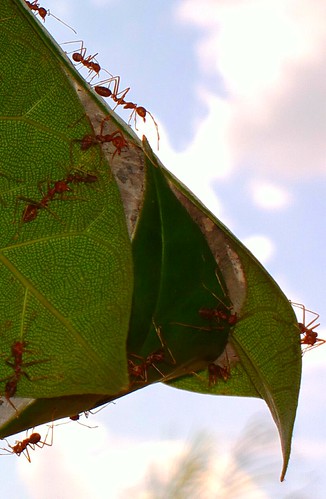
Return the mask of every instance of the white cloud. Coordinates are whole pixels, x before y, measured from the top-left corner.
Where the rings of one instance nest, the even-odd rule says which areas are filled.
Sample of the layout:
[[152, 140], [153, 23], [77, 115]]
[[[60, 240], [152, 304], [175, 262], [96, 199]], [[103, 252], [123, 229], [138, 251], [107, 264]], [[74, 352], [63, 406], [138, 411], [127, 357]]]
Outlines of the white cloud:
[[260, 262], [264, 265], [270, 261], [273, 256], [275, 252], [275, 247], [272, 241], [268, 237], [260, 235], [255, 235], [246, 238], [242, 241], [245, 246], [249, 249]]
[[177, 14], [182, 22], [203, 28], [202, 38], [197, 47], [199, 61], [203, 71], [202, 78], [205, 79], [205, 72], [214, 72], [223, 80], [227, 94], [224, 113], [229, 118], [227, 122], [216, 112], [214, 117], [215, 129], [227, 139], [224, 143], [224, 155], [232, 157], [232, 164], [246, 164], [270, 176], [276, 172], [280, 175], [298, 175], [325, 172], [326, 91], [324, 83], [326, 74], [325, 56], [326, 36], [323, 22], [326, 12], [326, 2], [303, 0], [296, 2], [289, 0], [214, 1], [210, 0], [203, 1], [199, 10], [194, 0], [183, 0]]
[[283, 188], [273, 183], [255, 180], [251, 182], [249, 187], [253, 201], [258, 207], [263, 209], [270, 210], [284, 209], [290, 204], [291, 200], [291, 195]]
[[[179, 441], [148, 441], [117, 438], [111, 434], [102, 426], [92, 430], [85, 428], [75, 423], [54, 427], [54, 443], [52, 447], [37, 448], [30, 452], [32, 464], [22, 457], [19, 463], [19, 471], [26, 488], [34, 499], [54, 499], [58, 497], [65, 499], [72, 497], [100, 499], [104, 497], [120, 497], [124, 490], [141, 482], [145, 482], [146, 474], [154, 462], [161, 467], [166, 463], [171, 463], [182, 451], [183, 443]], [[41, 427], [36, 430], [43, 436], [46, 432], [46, 427]], [[49, 479], [51, 475], [51, 487], [49, 487]]]
[[210, 96], [207, 92], [200, 93], [202, 99], [209, 103], [209, 111], [205, 119], [196, 124], [196, 135], [185, 151], [176, 153], [169, 144], [163, 127], [160, 125], [160, 134], [162, 138], [160, 152], [160, 157], [164, 165], [173, 172], [180, 181], [185, 183], [190, 190], [217, 216], [222, 217], [222, 207], [212, 187], [212, 182], [214, 178], [218, 178], [222, 179], [228, 175], [232, 167], [231, 153], [225, 144], [227, 142], [225, 134], [227, 126], [216, 127], [216, 115], [218, 115], [220, 122], [227, 123], [228, 119], [228, 110], [226, 104], [222, 99]]

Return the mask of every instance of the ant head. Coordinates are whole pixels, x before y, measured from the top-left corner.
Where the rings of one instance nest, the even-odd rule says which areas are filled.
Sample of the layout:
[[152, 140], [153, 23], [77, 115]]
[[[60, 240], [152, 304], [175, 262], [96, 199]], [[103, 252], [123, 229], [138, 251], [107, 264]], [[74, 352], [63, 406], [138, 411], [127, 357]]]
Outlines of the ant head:
[[142, 119], [143, 117], [144, 123], [145, 121], [145, 120], [147, 112], [145, 108], [141, 106], [140, 106], [136, 108], [136, 112]]
[[304, 324], [302, 323], [298, 323], [298, 326], [300, 330], [300, 333], [303, 334], [306, 332], [306, 328]]

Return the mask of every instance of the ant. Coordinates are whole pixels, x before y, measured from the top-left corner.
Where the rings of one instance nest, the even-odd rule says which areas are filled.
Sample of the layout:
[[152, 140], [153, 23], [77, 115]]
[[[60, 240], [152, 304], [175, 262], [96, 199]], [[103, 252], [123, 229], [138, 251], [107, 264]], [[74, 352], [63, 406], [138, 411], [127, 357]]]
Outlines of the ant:
[[[111, 78], [104, 80], [94, 87], [95, 92], [99, 95], [103, 97], [110, 97], [116, 104], [115, 108], [120, 105], [125, 109], [132, 109], [128, 122], [129, 125], [133, 117], [136, 131], [137, 129], [137, 116], [141, 117], [145, 124], [147, 114], [149, 114], [152, 119], [156, 129], [157, 135], [157, 139], [158, 147], [159, 149], [159, 142], [160, 138], [158, 126], [152, 114], [143, 106], [139, 106], [133, 102], [129, 102], [125, 101], [125, 97], [129, 91], [131, 87], [127, 87], [126, 89], [119, 92], [120, 78], [119, 76], [112, 76], [111, 74]], [[114, 82], [114, 87], [112, 92], [109, 87], [101, 86], [106, 83], [111, 84], [109, 83]]]
[[[100, 407], [95, 411], [89, 410], [83, 411], [84, 416], [87, 418], [88, 418], [90, 414], [93, 415], [94, 415], [106, 408], [109, 404], [110, 403], [106, 403], [106, 404]], [[73, 421], [79, 421], [81, 414], [76, 414], [75, 415], [68, 417]], [[96, 428], [94, 427], [88, 427], [91, 428]], [[81, 424], [83, 423], [78, 423]], [[87, 425], [82, 425], [85, 426]]]
[[[81, 414], [76, 414], [68, 417], [72, 421], [67, 421], [60, 423], [58, 423], [54, 426], [58, 426], [67, 424], [73, 421], [77, 422], [79, 424], [88, 428], [93, 429], [98, 428], [98, 426], [90, 426], [80, 422]], [[91, 411], [84, 411], [83, 415], [84, 414], [86, 418], [88, 418]]]
[[[41, 436], [38, 432], [33, 432], [29, 437], [27, 436], [24, 440], [20, 441], [16, 441], [15, 445], [11, 446], [5, 438], [7, 444], [10, 449], [6, 448], [0, 448], [10, 454], [15, 454], [19, 457], [22, 453], [27, 459], [31, 464], [31, 459], [29, 453], [29, 448], [33, 450], [37, 447], [42, 448], [45, 446], [52, 446], [53, 442], [53, 424], [50, 426], [48, 426], [48, 430], [46, 435], [44, 441], [41, 440]], [[48, 444], [47, 440], [51, 428], [51, 442]], [[0, 455], [5, 455], [4, 453]]]
[[107, 117], [102, 120], [100, 134], [95, 135], [89, 134], [85, 135], [81, 140], [77, 140], [81, 143], [81, 150], [88, 150], [91, 146], [101, 144], [112, 142], [112, 143], [116, 149], [113, 155], [112, 160], [116, 154], [120, 155], [123, 147], [128, 147], [128, 144], [120, 131], [116, 131], [110, 134], [103, 134], [104, 122], [109, 118]]
[[[90, 426], [83, 423], [79, 421], [81, 416], [81, 414], [78, 414], [71, 416], [68, 418], [72, 421], [75, 421], [82, 426], [86, 427], [90, 429], [94, 429], [99, 427], [97, 426]], [[89, 416], [89, 414], [94, 414], [90, 411], [84, 411], [84, 415], [87, 419]], [[67, 423], [63, 423], [61, 424], [65, 424]]]
[[[231, 311], [232, 307], [228, 307], [217, 295], [203, 284], [202, 284], [204, 288], [208, 290], [217, 301], [218, 305], [216, 307], [212, 308], [203, 307], [199, 309], [198, 313], [203, 319], [210, 320], [216, 320], [218, 323], [220, 320], [225, 321], [231, 326], [233, 326], [238, 322], [238, 318], [236, 313], [226, 313]], [[218, 275], [215, 270], [215, 274], [221, 288], [223, 289], [222, 284]], [[222, 310], [217, 307], [220, 305], [225, 309]]]
[[23, 212], [22, 221], [25, 222], [29, 222], [35, 220], [37, 216], [40, 209], [43, 209], [48, 207], [49, 202], [53, 200], [56, 194], [61, 194], [64, 192], [71, 191], [66, 180], [60, 180], [55, 182], [53, 187], [48, 189], [48, 191], [39, 202], [30, 201], [30, 202], [25, 208]]
[[39, 202], [30, 201], [28, 205], [25, 207], [22, 218], [22, 222], [27, 222], [35, 220], [37, 216], [40, 209], [43, 209], [48, 207], [49, 202], [53, 200], [56, 194], [62, 194], [65, 192], [71, 191], [71, 188], [67, 185], [70, 183], [92, 183], [98, 180], [97, 176], [86, 173], [85, 177], [77, 173], [75, 174], [69, 174], [65, 179], [54, 182], [53, 187], [50, 187], [50, 183], [48, 183], [48, 191]]
[[[80, 422], [81, 414], [78, 413], [71, 416], [69, 416], [69, 418], [71, 421], [60, 423], [59, 422], [56, 426], [64, 425], [70, 423], [68, 422], [74, 421], [81, 425], [86, 427], [92, 429], [98, 428], [98, 426], [90, 426]], [[89, 415], [94, 415], [101, 411], [109, 405], [109, 403], [107, 403], [95, 411], [89, 410], [83, 411], [84, 416], [88, 419]]]
[[25, 2], [30, 10], [38, 13], [44, 22], [47, 15], [50, 15], [67, 27], [72, 30], [76, 35], [77, 33], [72, 27], [65, 23], [60, 19], [50, 13], [50, 11], [45, 9], [44, 7], [40, 7], [37, 1], [38, 0], [35, 0], [32, 2], [25, 0]]
[[222, 378], [225, 382], [230, 378], [231, 374], [230, 370], [230, 366], [222, 366], [214, 363], [210, 363], [207, 368], [208, 372], [208, 377], [209, 387], [216, 384], [217, 380]]
[[[231, 349], [227, 347], [224, 351], [220, 357], [213, 362], [209, 362], [207, 367], [208, 377], [208, 386], [211, 387], [216, 384], [218, 380], [222, 380], [226, 382], [230, 379], [231, 375], [231, 365], [228, 352], [231, 353], [232, 359], [233, 364], [237, 363], [239, 359], [232, 348]], [[192, 373], [201, 379], [206, 382], [199, 374], [194, 372]]]
[[[81, 414], [76, 414], [72, 416], [69, 416], [69, 419], [73, 421], [79, 421], [79, 420], [81, 416]], [[90, 413], [92, 412], [90, 411], [84, 411], [83, 413], [86, 418], [88, 418]]]
[[[193, 328], [194, 329], [205, 331], [220, 330], [224, 330], [227, 323], [231, 327], [235, 325], [238, 321], [238, 317], [236, 313], [231, 313], [232, 307], [233, 305], [229, 306], [202, 282], [202, 286], [216, 299], [218, 303], [216, 307], [211, 308], [205, 307], [201, 307], [198, 311], [199, 316], [203, 319], [209, 321], [213, 321], [217, 323], [217, 326], [213, 327], [208, 327], [196, 326], [179, 322], [171, 322], [175, 324]], [[216, 270], [215, 275], [222, 290], [223, 286], [219, 277]], [[224, 307], [220, 310], [219, 306]], [[228, 295], [226, 294], [228, 299]]]
[[37, 0], [35, 0], [32, 2], [25, 0], [25, 2], [30, 10], [35, 11], [39, 14], [41, 18], [45, 21], [45, 17], [48, 15], [48, 11], [44, 8], [39, 6], [39, 5], [37, 2]]
[[[237, 320], [237, 315], [236, 313], [232, 314], [228, 314], [224, 311], [217, 308], [210, 308], [202, 307], [198, 312], [200, 316], [204, 319], [211, 320], [215, 320], [217, 321], [222, 320], [226, 321], [230, 325], [235, 325], [238, 319]], [[218, 299], [216, 295], [214, 295], [217, 299]], [[223, 305], [225, 305], [222, 301]]]
[[[59, 423], [54, 426], [58, 426], [63, 425], [70, 423], [72, 421], [75, 421], [82, 426], [84, 426], [90, 429], [94, 429], [99, 427], [97, 426], [90, 426], [80, 422], [81, 414], [76, 414], [69, 417], [69, 418], [71, 421], [66, 421], [62, 423]], [[89, 414], [94, 414], [90, 411], [84, 411], [84, 413], [83, 413], [87, 419], [89, 416]], [[97, 410], [96, 412], [98, 412]]]
[[11, 347], [11, 355], [13, 358], [13, 362], [10, 361], [10, 358], [7, 358], [5, 362], [9, 366], [13, 368], [14, 372], [10, 377], [5, 379], [0, 381], [8, 380], [5, 386], [5, 397], [8, 402], [14, 409], [17, 412], [16, 408], [9, 398], [13, 397], [16, 393], [17, 389], [17, 385], [23, 374], [29, 379], [29, 375], [22, 370], [23, 361], [22, 358], [27, 343], [23, 341], [15, 341]]
[[[290, 303], [296, 307], [300, 308], [302, 311], [303, 323], [298, 322], [298, 326], [300, 331], [300, 334], [304, 336], [301, 339], [301, 345], [307, 345], [304, 351], [310, 350], [317, 347], [322, 345], [322, 344], [326, 343], [326, 340], [318, 338], [318, 334], [313, 330], [321, 324], [312, 325], [319, 319], [319, 314], [308, 309], [306, 309], [304, 305], [290, 301]], [[307, 312], [313, 314], [314, 318], [305, 326], [305, 313]]]
[[86, 46], [85, 48], [82, 40], [76, 40], [78, 41], [69, 42], [65, 42], [65, 44], [72, 43], [81, 43], [79, 52], [73, 52], [71, 58], [72, 56], [73, 61], [79, 64], [81, 64], [89, 70], [89, 74], [93, 71], [95, 74], [92, 79], [97, 75], [98, 77], [100, 70], [101, 72], [101, 67], [99, 63], [98, 62], [94, 62], [95, 57], [99, 54], [98, 53], [86, 57], [86, 53], [87, 51]]
[[[11, 346], [11, 357], [7, 359], [5, 361], [6, 364], [14, 370], [13, 374], [8, 377], [1, 380], [0, 381], [7, 381], [5, 385], [5, 397], [8, 403], [12, 406], [17, 414], [17, 410], [16, 408], [10, 399], [15, 396], [17, 389], [17, 385], [20, 380], [24, 375], [28, 380], [32, 380], [28, 373], [23, 370], [23, 367], [28, 367], [34, 365], [38, 363], [46, 362], [49, 360], [36, 360], [25, 363], [23, 361], [23, 353], [32, 353], [32, 351], [25, 348], [27, 346], [27, 342], [23, 341], [15, 341]], [[13, 360], [14, 361], [10, 361], [12, 356]]]
[[139, 356], [135, 354], [130, 354], [134, 357], [143, 361], [139, 365], [129, 359], [128, 360], [128, 371], [130, 375], [136, 378], [139, 378], [146, 383], [148, 379], [148, 368], [152, 367], [163, 377], [164, 377], [163, 373], [159, 369], [155, 364], [155, 363], [159, 362], [163, 362], [165, 359], [165, 354], [163, 348], [150, 354], [145, 358]]
[[151, 367], [155, 369], [163, 379], [164, 375], [161, 371], [157, 366], [156, 363], [166, 362], [165, 351], [166, 348], [174, 365], [175, 365], [176, 361], [171, 351], [164, 342], [162, 337], [161, 328], [157, 326], [153, 320], [153, 325], [161, 344], [161, 348], [153, 352], [144, 358], [135, 354], [130, 354], [131, 356], [141, 360], [142, 362], [138, 364], [132, 360], [128, 358], [128, 370], [129, 374], [135, 378], [140, 378], [140, 380], [147, 384], [148, 376], [148, 369]]

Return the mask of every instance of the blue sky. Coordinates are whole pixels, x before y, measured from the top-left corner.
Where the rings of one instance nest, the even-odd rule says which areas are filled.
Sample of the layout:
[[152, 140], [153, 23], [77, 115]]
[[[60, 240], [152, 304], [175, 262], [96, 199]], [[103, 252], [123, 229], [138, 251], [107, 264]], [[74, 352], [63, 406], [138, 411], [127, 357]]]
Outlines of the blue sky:
[[[276, 280], [289, 298], [319, 313], [322, 323], [326, 313], [324, 295], [325, 269], [326, 154], [325, 137], [326, 127], [325, 54], [326, 36], [324, 26], [326, 6], [322, 0], [201, 0], [182, 0], [171, 2], [160, 0], [85, 0], [81, 3], [76, 0], [47, 0], [43, 5], [78, 32], [77, 37], [52, 17], [47, 17], [45, 25], [61, 42], [83, 39], [88, 54], [96, 53], [101, 66], [122, 77], [121, 88], [131, 87], [128, 98], [151, 111], [159, 125], [161, 137], [159, 159], [180, 179], [250, 248]], [[179, 391], [160, 385], [149, 387], [120, 400], [88, 419], [88, 424], [100, 426], [91, 430], [74, 423], [54, 428], [54, 446], [33, 452], [31, 465], [24, 458], [4, 457], [0, 465], [7, 485], [6, 497], [43, 498], [49, 499], [73, 497], [99, 499], [106, 497], [108, 484], [112, 498], [124, 498], [131, 486], [136, 499], [143, 497], [145, 478], [150, 466], [158, 466], [167, 477], [177, 458], [199, 431], [206, 431], [217, 444], [213, 462], [227, 474], [232, 449], [241, 437], [248, 422], [259, 413], [259, 424], [266, 425], [273, 441], [272, 453], [276, 462], [273, 481], [267, 480], [263, 485], [250, 479], [242, 497], [286, 497], [296, 491], [301, 497], [325, 498], [326, 430], [324, 415], [325, 399], [324, 390], [326, 349], [321, 347], [304, 355], [302, 387], [293, 441], [293, 448], [286, 483], [277, 484], [281, 466], [281, 453], [276, 430], [264, 402], [252, 399], [204, 396]], [[140, 134], [148, 135], [154, 149], [156, 145], [155, 128], [149, 119], [144, 127], [139, 121]], [[265, 450], [261, 448], [256, 457], [258, 462]], [[318, 334], [326, 338], [322, 324]], [[216, 484], [222, 478], [215, 472]]]

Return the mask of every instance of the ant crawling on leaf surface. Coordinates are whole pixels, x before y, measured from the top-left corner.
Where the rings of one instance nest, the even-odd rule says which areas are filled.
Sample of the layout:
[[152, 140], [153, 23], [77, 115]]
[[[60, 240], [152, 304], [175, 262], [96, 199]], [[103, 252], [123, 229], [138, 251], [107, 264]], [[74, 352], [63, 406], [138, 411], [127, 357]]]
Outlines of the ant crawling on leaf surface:
[[81, 140], [77, 139], [75, 140], [81, 143], [81, 150], [86, 151], [92, 146], [112, 142], [112, 143], [116, 150], [113, 154], [112, 160], [116, 154], [120, 155], [123, 148], [128, 146], [128, 144], [120, 131], [116, 131], [110, 134], [103, 134], [104, 123], [110, 117], [107, 117], [102, 120], [100, 133], [95, 135], [89, 134], [85, 135]]
[[[159, 149], [159, 142], [160, 138], [158, 126], [152, 114], [144, 107], [130, 101], [126, 101], [125, 97], [131, 88], [129, 87], [121, 91], [119, 90], [120, 82], [120, 77], [111, 75], [108, 71], [104, 70], [110, 75], [110, 78], [103, 80], [96, 85], [94, 87], [95, 92], [99, 95], [106, 98], [110, 97], [116, 104], [114, 109], [118, 106], [122, 106], [123, 108], [132, 110], [129, 118], [128, 125], [133, 118], [134, 120], [135, 129], [138, 130], [137, 125], [137, 117], [141, 117], [145, 124], [147, 114], [151, 117], [155, 126], [157, 135], [157, 143]], [[72, 53], [72, 60], [78, 64], [80, 64], [88, 69], [89, 73], [93, 72], [95, 73], [89, 82], [91, 82], [96, 75], [98, 76], [102, 68], [95, 58], [99, 54], [90, 55], [86, 57], [87, 50], [82, 40], [65, 43], [80, 43], [80, 50]], [[94, 144], [112, 141], [109, 137], [106, 139], [100, 139], [99, 136], [104, 137], [102, 132], [97, 136], [97, 140], [92, 142], [90, 138], [89, 147]], [[112, 81], [114, 84], [113, 92], [109, 87]], [[89, 135], [85, 137], [93, 137]], [[107, 84], [109, 86], [103, 86]], [[121, 146], [119, 153], [120, 155]]]
[[225, 383], [231, 376], [231, 372], [230, 365], [228, 365], [222, 366], [213, 362], [209, 364], [207, 368], [208, 372], [208, 377], [209, 387], [216, 384], [218, 380], [218, 379], [222, 379]]
[[[23, 212], [22, 219], [23, 222], [29, 222], [35, 220], [38, 214], [40, 209], [48, 209], [53, 216], [57, 217], [48, 207], [49, 203], [55, 199], [56, 194], [62, 195], [63, 193], [68, 192], [72, 190], [68, 184], [87, 183], [93, 183], [98, 180], [97, 176], [93, 175], [87, 173], [83, 175], [77, 174], [70, 174], [64, 179], [53, 182], [48, 182], [48, 187], [47, 191], [43, 196], [41, 200], [37, 202], [21, 196], [17, 198], [28, 202]], [[56, 198], [59, 199], [67, 199], [65, 198]]]
[[[93, 146], [102, 145], [108, 143], [112, 143], [115, 148], [115, 150], [112, 156], [113, 160], [116, 154], [120, 155], [124, 147], [128, 148], [128, 144], [120, 130], [117, 130], [111, 133], [105, 134], [104, 129], [105, 123], [111, 119], [111, 115], [107, 115], [102, 119], [99, 134], [93, 133], [84, 135], [81, 139], [74, 138], [71, 142], [71, 147], [75, 142], [80, 143], [80, 147], [82, 151], [86, 151]], [[88, 121], [91, 128], [93, 128], [93, 125], [88, 115], [84, 114], [74, 122], [71, 126], [75, 126], [79, 122], [85, 117], [86, 117]], [[70, 153], [72, 157], [72, 149]]]
[[[236, 313], [231, 313], [233, 306], [227, 306], [222, 299], [217, 296], [213, 291], [206, 287], [205, 283], [202, 283], [203, 287], [210, 292], [212, 296], [216, 299], [217, 303], [216, 307], [210, 308], [205, 307], [201, 307], [198, 312], [201, 318], [219, 323], [221, 322], [225, 322], [231, 326], [233, 326], [238, 322], [238, 318]], [[222, 290], [223, 288], [221, 281], [216, 270], [215, 272], [216, 278]]]
[[[156, 370], [163, 379], [164, 375], [161, 371], [157, 365], [158, 363], [167, 362], [165, 352], [166, 349], [169, 354], [170, 358], [173, 365], [175, 365], [176, 361], [169, 347], [165, 343], [162, 337], [161, 328], [155, 325], [154, 321], [153, 323], [154, 327], [161, 344], [161, 348], [151, 353], [145, 358], [135, 354], [130, 354], [135, 360], [128, 359], [128, 367], [129, 375], [139, 381], [132, 381], [132, 383], [138, 382], [141, 383], [147, 383], [148, 379], [148, 371], [150, 367]], [[137, 363], [136, 361], [138, 358], [141, 362]]]
[[[299, 331], [302, 336], [301, 341], [301, 345], [305, 345], [303, 352], [305, 352], [326, 343], [326, 340], [322, 339], [323, 338], [318, 338], [318, 334], [314, 331], [321, 323], [315, 324], [319, 318], [319, 314], [310, 310], [305, 308], [306, 307], [302, 304], [289, 301], [292, 305], [302, 310], [302, 323], [298, 322]], [[306, 312], [311, 313], [314, 317], [307, 325], [305, 324], [306, 320]]]
[[89, 75], [93, 72], [95, 73], [93, 77], [90, 81], [97, 75], [98, 76], [101, 69], [101, 65], [97, 62], [95, 58], [98, 54], [90, 55], [86, 57], [87, 50], [82, 40], [79, 40], [71, 42], [65, 42], [64, 44], [76, 43], [80, 43], [80, 47], [79, 51], [73, 52], [71, 57], [75, 63], [80, 64], [89, 70]]
[[208, 308], [210, 307], [202, 307], [198, 310], [198, 314], [203, 320], [209, 321], [213, 323], [210, 327], [198, 326], [193, 325], [180, 322], [171, 322], [174, 324], [185, 326], [193, 329], [205, 331], [224, 330], [227, 325], [231, 327], [235, 326], [238, 321], [238, 317], [236, 313], [232, 313], [232, 307], [225, 304], [214, 292], [210, 290], [203, 284], [204, 288], [208, 290], [211, 294], [217, 301], [216, 307]]
[[45, 9], [45, 8], [40, 6], [37, 0], [32, 1], [25, 0], [25, 2], [30, 10], [36, 12], [42, 19], [45, 23], [45, 20], [46, 16], [50, 16], [50, 15], [67, 27], [72, 30], [75, 34], [77, 34], [75, 30], [72, 27], [65, 23], [54, 15], [50, 13], [50, 11]]
[[[137, 129], [137, 116], [141, 117], [145, 124], [147, 113], [151, 118], [155, 126], [157, 134], [157, 143], [159, 149], [159, 143], [160, 137], [159, 133], [158, 126], [152, 114], [144, 107], [132, 102], [125, 100], [125, 97], [131, 88], [129, 87], [119, 92], [120, 80], [120, 76], [112, 76], [105, 80], [94, 86], [94, 89], [97, 94], [103, 97], [110, 97], [116, 104], [115, 108], [121, 105], [125, 109], [132, 109], [129, 119], [128, 123], [129, 125], [133, 117], [136, 131]], [[111, 81], [114, 85], [113, 91], [109, 88]], [[109, 84], [107, 87], [102, 85]]]
[[34, 360], [27, 362], [23, 362], [23, 353], [34, 353], [30, 350], [26, 349], [27, 342], [23, 341], [15, 341], [11, 347], [11, 357], [6, 358], [5, 362], [8, 366], [12, 368], [14, 372], [10, 375], [5, 378], [1, 379], [0, 382], [6, 381], [5, 388], [5, 397], [7, 401], [13, 408], [18, 416], [17, 410], [14, 404], [10, 399], [15, 396], [17, 390], [17, 386], [23, 375], [30, 381], [38, 379], [45, 379], [43, 378], [32, 378], [24, 369], [33, 365], [49, 361], [51, 359], [38, 360]]

